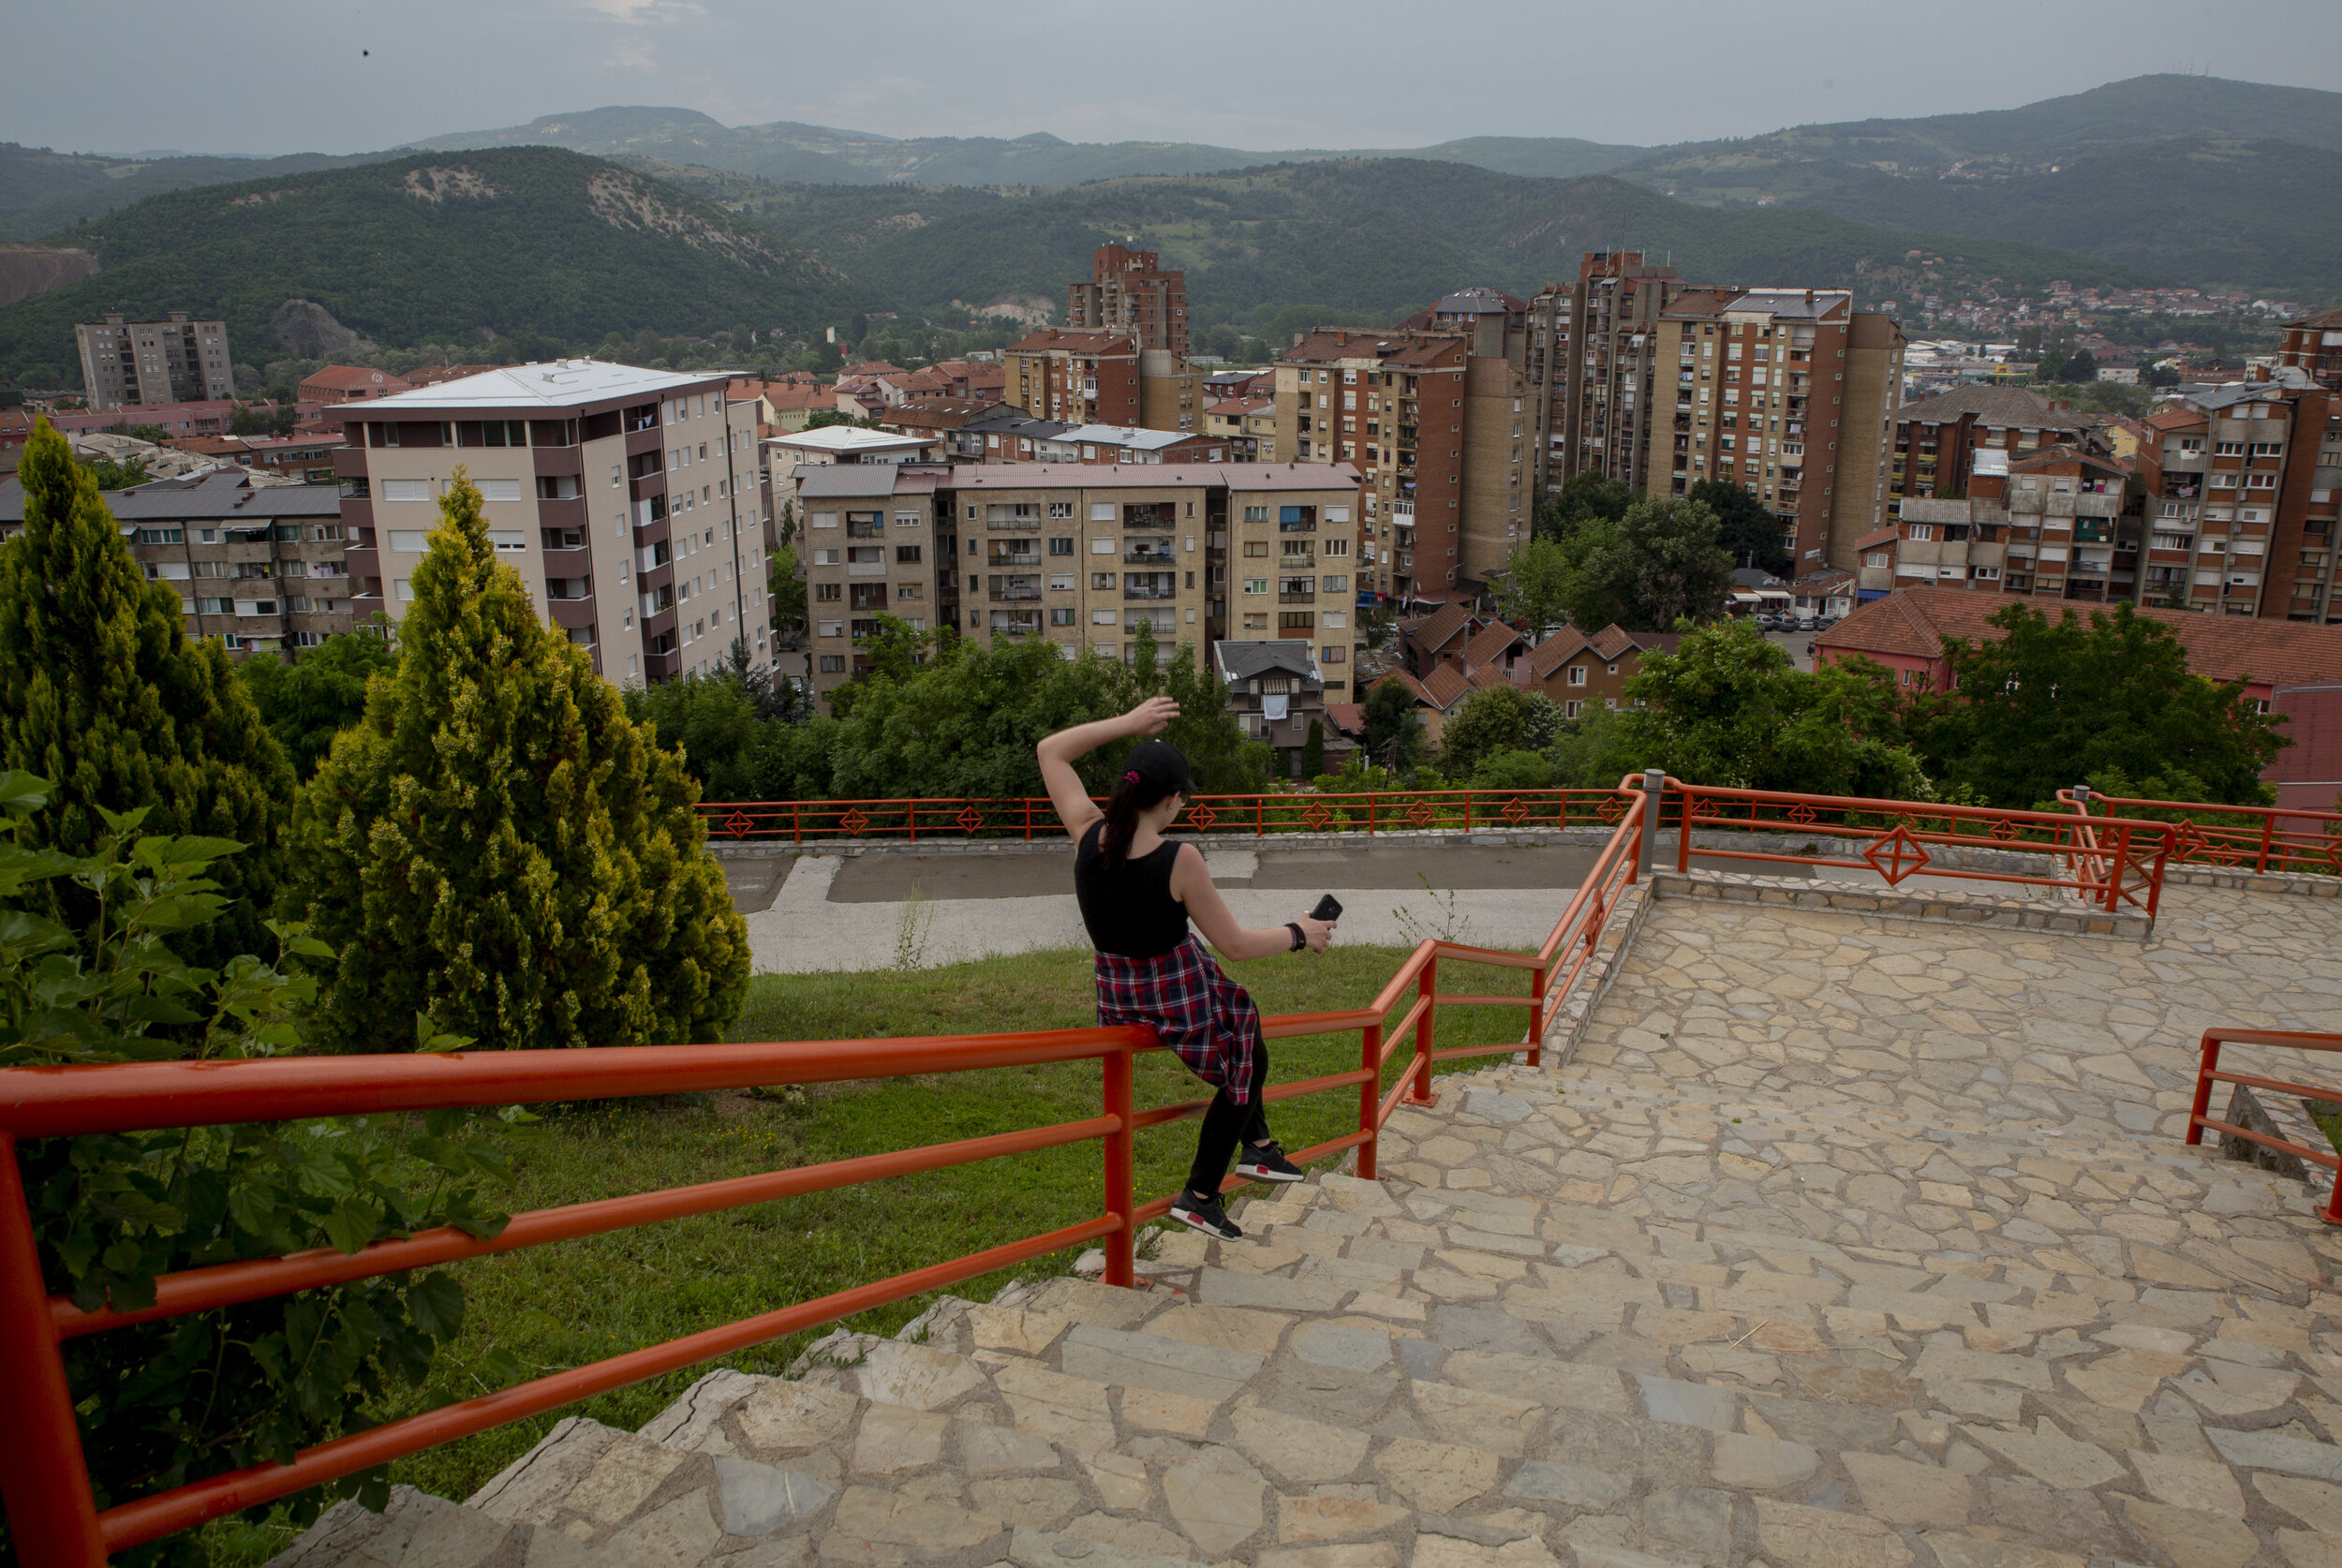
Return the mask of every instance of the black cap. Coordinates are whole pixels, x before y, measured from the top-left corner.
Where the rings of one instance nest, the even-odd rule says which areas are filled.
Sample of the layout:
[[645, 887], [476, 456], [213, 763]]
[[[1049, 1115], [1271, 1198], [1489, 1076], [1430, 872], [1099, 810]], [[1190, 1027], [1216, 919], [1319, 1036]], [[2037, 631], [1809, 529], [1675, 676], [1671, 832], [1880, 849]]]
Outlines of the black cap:
[[1123, 761], [1124, 777], [1134, 774], [1147, 791], [1160, 800], [1173, 793], [1193, 794], [1186, 758], [1177, 747], [1159, 740], [1146, 740], [1134, 747]]

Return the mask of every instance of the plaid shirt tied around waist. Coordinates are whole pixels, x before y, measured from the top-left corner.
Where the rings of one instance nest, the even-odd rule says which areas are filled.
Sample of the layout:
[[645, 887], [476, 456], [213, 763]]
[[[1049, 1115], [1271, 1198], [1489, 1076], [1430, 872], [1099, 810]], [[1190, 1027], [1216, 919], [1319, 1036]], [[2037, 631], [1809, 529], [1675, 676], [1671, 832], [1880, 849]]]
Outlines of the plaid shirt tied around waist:
[[1251, 1103], [1254, 1093], [1254, 1043], [1262, 1038], [1258, 1013], [1247, 991], [1225, 976], [1193, 932], [1178, 946], [1158, 957], [1137, 958], [1098, 951], [1095, 955], [1099, 1022], [1102, 1026], [1149, 1025], [1194, 1074], [1238, 1104]]

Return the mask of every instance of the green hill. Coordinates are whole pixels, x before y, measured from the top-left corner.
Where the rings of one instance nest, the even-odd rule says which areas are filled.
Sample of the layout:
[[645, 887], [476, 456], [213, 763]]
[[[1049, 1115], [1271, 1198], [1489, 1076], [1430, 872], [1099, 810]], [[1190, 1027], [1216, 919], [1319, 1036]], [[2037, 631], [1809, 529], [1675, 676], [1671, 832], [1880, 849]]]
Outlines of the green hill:
[[1484, 283], [1525, 294], [1550, 279], [1575, 277], [1583, 250], [1634, 246], [1672, 260], [1683, 275], [1722, 283], [1850, 287], [1867, 305], [1909, 281], [1902, 259], [1913, 247], [1945, 254], [1941, 283], [2038, 292], [2051, 277], [2127, 286], [2152, 281], [2151, 274], [2066, 252], [1882, 229], [1808, 210], [1721, 211], [1677, 202], [1616, 179], [1535, 180], [1418, 159], [1303, 163], [1208, 177], [1128, 179], [1025, 195], [964, 189], [770, 185], [708, 171], [652, 165], [755, 221], [769, 224], [903, 310], [1025, 300], [1061, 301], [1065, 280], [1083, 274], [1091, 250], [1105, 239], [1131, 236], [1187, 271], [1193, 304], [1236, 320], [1305, 303], [1369, 320], [1390, 320], [1455, 288]]
[[437, 150], [526, 144], [558, 145], [598, 155], [648, 157], [778, 182], [1060, 187], [1134, 175], [1197, 175], [1297, 161], [1402, 157], [1469, 163], [1505, 172], [1564, 178], [1603, 171], [1642, 155], [1644, 149], [1563, 138], [1472, 137], [1420, 149], [1257, 151], [1195, 143], [1151, 141], [1075, 144], [1044, 132], [1017, 138], [899, 138], [793, 122], [730, 127], [697, 111], [669, 108], [607, 108], [542, 117], [525, 126], [437, 137], [417, 144]]
[[148, 160], [121, 159], [0, 142], [0, 239], [31, 239], [161, 193], [202, 185], [248, 181], [375, 161], [391, 155], [373, 154], [350, 156], [302, 154], [266, 159], [216, 156], [178, 156]]
[[226, 318], [240, 358], [265, 359], [274, 337], [269, 321], [290, 300], [314, 302], [343, 324], [382, 344], [453, 343], [527, 333], [582, 342], [614, 331], [703, 332], [741, 320], [809, 332], [852, 311], [863, 297], [844, 274], [703, 200], [604, 160], [543, 147], [436, 155], [160, 195], [52, 237], [97, 255], [99, 274], [0, 309], [0, 374], [34, 384], [71, 384], [72, 324], [115, 309], [141, 316], [175, 308]]
[[1864, 222], [2058, 247], [2154, 271], [2186, 284], [2277, 293], [2320, 303], [2342, 295], [2342, 94], [2166, 74], [2138, 78], [2005, 111], [1797, 126], [1770, 134], [1661, 148], [1618, 170], [1619, 176], [1688, 202], [1727, 207], [1769, 203], [1812, 205]]
[[2049, 243], [2200, 285], [2322, 303], [2342, 296], [2342, 154], [2280, 141], [2189, 138], [2072, 158], [2053, 170], [1997, 180], [1909, 180], [1864, 170], [1806, 199], [1810, 205], [1862, 221], [1999, 240]]

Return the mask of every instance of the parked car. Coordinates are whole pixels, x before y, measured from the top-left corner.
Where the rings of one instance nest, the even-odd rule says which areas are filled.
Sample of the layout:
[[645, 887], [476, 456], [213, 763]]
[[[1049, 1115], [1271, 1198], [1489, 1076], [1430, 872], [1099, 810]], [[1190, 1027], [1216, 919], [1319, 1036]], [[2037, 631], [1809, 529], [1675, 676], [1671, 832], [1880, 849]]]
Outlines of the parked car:
[[1818, 629], [1816, 619], [1810, 615], [1801, 615], [1796, 618], [1791, 629], [1797, 631], [1809, 632]]

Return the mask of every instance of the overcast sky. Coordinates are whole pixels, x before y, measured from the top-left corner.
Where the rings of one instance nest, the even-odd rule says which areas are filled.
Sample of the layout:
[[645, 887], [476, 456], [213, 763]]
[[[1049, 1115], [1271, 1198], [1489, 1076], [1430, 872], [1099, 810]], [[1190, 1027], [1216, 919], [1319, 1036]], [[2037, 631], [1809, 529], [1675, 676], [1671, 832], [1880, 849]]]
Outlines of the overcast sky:
[[[2201, 0], [1969, 0], [1949, 12], [1917, 11], [1867, 0], [1668, 0], [1663, 5], [1512, 0], [1427, 7], [1408, 0], [1180, 0], [1168, 7], [1055, 0], [892, 0], [884, 5], [770, 0], [345, 0], [290, 8], [277, 0], [82, 0], [47, 7], [9, 0], [0, 141], [120, 155], [160, 149], [212, 153], [363, 152], [442, 133], [525, 124], [540, 115], [616, 104], [690, 107], [734, 126], [794, 119], [890, 135], [1016, 135], [1042, 129], [1074, 141], [1180, 140], [1248, 148], [1411, 146], [1481, 133], [1648, 143], [1762, 132], [1797, 123], [2008, 108], [2143, 73], [2181, 70], [2342, 91], [2342, 0], [2259, 0], [2244, 23]], [[102, 90], [75, 63], [108, 63]]]

